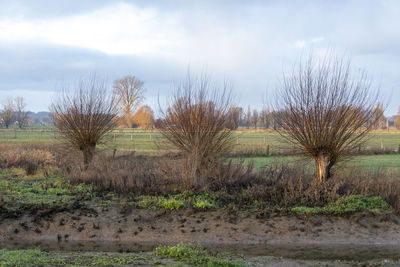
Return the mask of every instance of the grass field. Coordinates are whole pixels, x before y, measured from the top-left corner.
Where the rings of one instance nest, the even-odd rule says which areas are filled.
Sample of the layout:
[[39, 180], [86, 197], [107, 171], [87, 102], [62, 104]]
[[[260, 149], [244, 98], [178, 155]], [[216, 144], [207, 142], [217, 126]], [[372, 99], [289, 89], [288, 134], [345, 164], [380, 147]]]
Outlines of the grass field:
[[[138, 151], [154, 151], [158, 150], [157, 142], [163, 143], [163, 137], [156, 131], [148, 131], [125, 129], [117, 129], [106, 137], [109, 139], [108, 145], [102, 148], [137, 150]], [[254, 147], [265, 147], [269, 144], [271, 152], [275, 152], [280, 150], [289, 148], [277, 133], [258, 131], [235, 131], [233, 135], [234, 141], [236, 145], [236, 149], [244, 149]], [[56, 143], [60, 141], [58, 134], [52, 128], [38, 129], [36, 128], [30, 129], [23, 130], [13, 129], [0, 129], [0, 143], [16, 144], [23, 143]], [[369, 139], [365, 145], [365, 147], [378, 149], [383, 148], [391, 150], [398, 150], [400, 145], [400, 132], [386, 133], [380, 132], [370, 134]]]
[[[117, 149], [118, 151], [125, 150], [134, 150], [140, 153], [154, 153], [158, 151], [164, 142], [163, 138], [159, 132], [155, 131], [149, 131], [125, 129], [118, 129], [107, 136], [108, 140], [107, 144], [98, 146], [100, 149], [109, 150]], [[258, 131], [236, 131], [233, 135], [236, 146], [235, 150], [240, 151], [256, 149], [260, 151], [266, 150], [268, 144], [271, 153], [275, 153], [290, 148], [280, 137], [277, 133]], [[0, 129], [0, 143], [13, 144], [53, 144], [61, 141], [58, 135], [52, 128], [39, 129], [35, 128], [22, 130], [10, 129]], [[370, 170], [389, 169], [400, 169], [400, 154], [388, 154], [384, 155], [368, 155], [358, 156], [351, 160], [342, 164], [339, 168], [342, 166], [352, 166]], [[369, 139], [365, 146], [367, 148], [381, 149], [383, 148], [392, 151], [398, 151], [400, 143], [400, 132], [384, 133], [384, 131], [370, 134]], [[271, 156], [269, 157], [244, 157], [243, 159], [247, 162], [253, 161], [256, 167], [261, 167], [276, 162], [283, 162], [294, 163], [299, 162], [308, 166], [313, 167], [313, 161], [304, 162], [301, 157], [289, 156]], [[240, 161], [237, 158], [233, 161]]]
[[[356, 156], [337, 165], [337, 168], [352, 167], [361, 169], [372, 172], [385, 170], [386, 171], [400, 171], [400, 154], [383, 154], [379, 155], [364, 155]], [[252, 162], [256, 168], [261, 168], [267, 165], [274, 164], [281, 164], [285, 163], [292, 164], [300, 164], [306, 166], [311, 170], [315, 169], [314, 168], [314, 162], [311, 160], [303, 158], [305, 157], [293, 156], [272, 156], [268, 157], [256, 157], [234, 158], [232, 162], [238, 162], [243, 159], [247, 163]]]

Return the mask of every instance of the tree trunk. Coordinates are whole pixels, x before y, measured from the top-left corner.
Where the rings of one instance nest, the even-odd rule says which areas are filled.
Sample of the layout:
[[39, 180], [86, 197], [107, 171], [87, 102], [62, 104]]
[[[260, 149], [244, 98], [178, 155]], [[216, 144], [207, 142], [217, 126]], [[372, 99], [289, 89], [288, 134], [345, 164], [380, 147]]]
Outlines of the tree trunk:
[[329, 155], [325, 153], [322, 153], [316, 157], [315, 160], [315, 165], [316, 169], [315, 172], [315, 181], [317, 185], [321, 185], [322, 184], [329, 178], [331, 174], [330, 171], [333, 164], [331, 163]]
[[88, 145], [81, 149], [81, 150], [83, 154], [84, 162], [84, 166], [86, 170], [93, 159], [94, 154], [96, 146], [97, 145]]

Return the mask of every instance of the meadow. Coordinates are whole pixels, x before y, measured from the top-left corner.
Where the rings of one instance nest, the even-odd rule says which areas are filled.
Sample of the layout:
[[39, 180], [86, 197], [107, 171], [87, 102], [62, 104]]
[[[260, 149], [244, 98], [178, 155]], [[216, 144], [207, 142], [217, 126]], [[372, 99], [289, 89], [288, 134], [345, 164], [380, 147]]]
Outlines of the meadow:
[[[290, 155], [296, 153], [291, 146], [287, 145], [277, 133], [269, 131], [257, 130], [245, 130], [234, 131], [233, 136], [235, 145], [233, 153], [228, 157], [235, 162], [243, 160], [247, 163], [252, 161], [257, 168], [273, 163], [287, 163], [292, 164], [299, 163], [304, 164], [312, 168], [314, 162], [305, 160], [303, 157]], [[360, 149], [361, 154], [341, 164], [338, 168], [344, 167], [355, 167], [372, 171], [378, 171], [382, 169], [390, 170], [400, 168], [400, 154], [398, 153], [400, 144], [400, 131], [384, 132], [380, 132], [374, 132], [369, 135], [368, 140]], [[165, 151], [166, 147], [165, 141], [161, 135], [157, 130], [145, 130], [117, 129], [107, 135], [107, 143], [99, 145], [99, 150], [120, 152], [129, 151], [134, 151], [138, 154], [151, 155]], [[56, 144], [62, 142], [54, 128], [51, 127], [41, 128], [34, 127], [21, 130], [17, 129], [0, 129], [0, 143], [7, 144]]]

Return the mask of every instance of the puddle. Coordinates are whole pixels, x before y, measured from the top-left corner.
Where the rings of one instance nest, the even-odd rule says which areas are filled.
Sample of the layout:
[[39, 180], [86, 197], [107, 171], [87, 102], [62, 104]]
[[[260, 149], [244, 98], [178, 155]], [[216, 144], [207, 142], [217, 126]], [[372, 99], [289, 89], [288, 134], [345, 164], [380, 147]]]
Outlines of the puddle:
[[[293, 259], [312, 260], [353, 260], [355, 261], [379, 259], [387, 259], [400, 260], [400, 246], [372, 245], [302, 245], [298, 244], [284, 245], [218, 245], [206, 244], [204, 247], [214, 251], [229, 252], [236, 254], [240, 254], [246, 257], [271, 256]], [[160, 244], [151, 242], [147, 243], [140, 242], [140, 243], [129, 242], [125, 243], [119, 242], [82, 242], [68, 241], [56, 242], [52, 241], [30, 242], [17, 242], [10, 241], [6, 243], [0, 243], [0, 248], [15, 249], [25, 249], [38, 247], [45, 251], [60, 251], [83, 252], [142, 252], [151, 251]]]

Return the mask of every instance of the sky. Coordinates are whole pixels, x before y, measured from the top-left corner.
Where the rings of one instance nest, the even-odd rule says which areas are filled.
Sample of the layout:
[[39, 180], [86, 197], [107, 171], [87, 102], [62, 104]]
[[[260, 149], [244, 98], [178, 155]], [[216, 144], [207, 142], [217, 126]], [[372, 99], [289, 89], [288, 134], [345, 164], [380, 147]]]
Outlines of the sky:
[[27, 109], [33, 111], [46, 111], [63, 83], [68, 84], [92, 73], [105, 78], [111, 86], [114, 79], [130, 74], [144, 81], [146, 103], [157, 109], [157, 99], [167, 97], [174, 84], [185, 76], [189, 69], [192, 74], [207, 73], [213, 81], [220, 82], [227, 81], [231, 84], [236, 104], [246, 107], [250, 104], [253, 108], [259, 108], [273, 97], [274, 92], [279, 86], [286, 70], [290, 69], [307, 50], [320, 55], [332, 49], [337, 53], [351, 59], [353, 68], [366, 70], [373, 81], [372, 90], [378, 90], [386, 105], [386, 115], [396, 115], [400, 102], [400, 0], [339, 0], [335, 1], [317, 0], [248, 1], [230, 0], [146, 0], [140, 1], [96, 0], [0, 0], [0, 103], [8, 97], [23, 96], [28, 104]]

